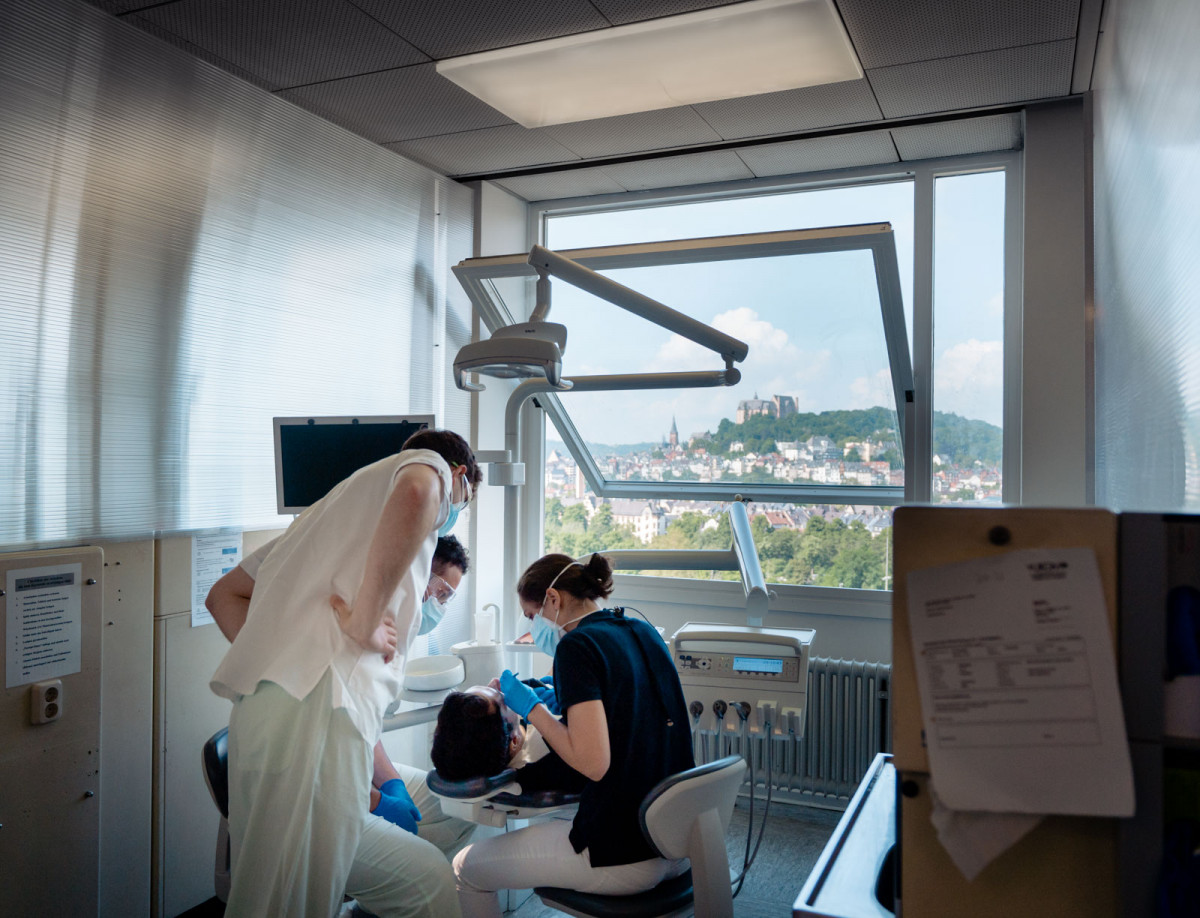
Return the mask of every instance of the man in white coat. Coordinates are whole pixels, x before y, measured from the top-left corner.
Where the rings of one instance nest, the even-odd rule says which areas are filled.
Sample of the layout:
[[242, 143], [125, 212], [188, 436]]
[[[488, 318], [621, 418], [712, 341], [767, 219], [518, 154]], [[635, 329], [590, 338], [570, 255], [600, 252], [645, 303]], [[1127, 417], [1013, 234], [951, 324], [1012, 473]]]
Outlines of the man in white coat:
[[[420, 612], [439, 530], [447, 532], [482, 477], [468, 444], [452, 431], [424, 431], [413, 434], [400, 453], [360, 469], [305, 511], [276, 542], [259, 569], [245, 620], [212, 680], [213, 691], [234, 701], [229, 734], [230, 824], [232, 885], [226, 913], [231, 916], [296, 915], [333, 916], [338, 910], [363, 839], [374, 770], [380, 763], [379, 742], [383, 712], [400, 693], [407, 650], [420, 627]], [[371, 909], [381, 916], [438, 916], [458, 914], [453, 879], [443, 853], [417, 836], [404, 834], [405, 876], [393, 883], [392, 902], [372, 901]]]

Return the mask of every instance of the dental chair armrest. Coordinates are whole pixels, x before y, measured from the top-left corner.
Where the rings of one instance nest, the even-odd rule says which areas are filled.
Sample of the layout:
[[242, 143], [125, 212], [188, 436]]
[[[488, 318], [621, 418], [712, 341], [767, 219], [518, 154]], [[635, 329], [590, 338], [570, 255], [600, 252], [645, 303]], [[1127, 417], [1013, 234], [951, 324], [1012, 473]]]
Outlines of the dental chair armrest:
[[516, 806], [528, 808], [551, 809], [573, 805], [579, 803], [581, 796], [578, 792], [558, 790], [539, 790], [531, 792], [518, 794], [507, 792], [498, 793], [492, 798], [494, 802], [500, 805]]

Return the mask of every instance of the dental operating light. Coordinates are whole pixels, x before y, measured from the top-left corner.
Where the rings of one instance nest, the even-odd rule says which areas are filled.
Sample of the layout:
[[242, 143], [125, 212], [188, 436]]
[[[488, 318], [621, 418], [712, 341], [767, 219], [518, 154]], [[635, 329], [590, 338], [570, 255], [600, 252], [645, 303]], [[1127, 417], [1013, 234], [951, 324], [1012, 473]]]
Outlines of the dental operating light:
[[536, 379], [544, 377], [553, 388], [562, 391], [572, 388], [571, 380], [562, 378], [561, 360], [566, 344], [567, 330], [563, 325], [545, 321], [550, 309], [550, 275], [594, 295], [719, 354], [726, 362], [726, 371], [734, 374], [725, 384], [736, 382], [736, 371], [732, 370], [733, 361], [743, 361], [749, 352], [747, 344], [631, 289], [551, 250], [534, 245], [527, 261], [538, 273], [536, 304], [529, 321], [498, 327], [488, 339], [463, 345], [454, 359], [454, 377], [458, 388], [468, 391], [482, 391], [484, 386], [468, 382], [468, 372], [498, 378]]

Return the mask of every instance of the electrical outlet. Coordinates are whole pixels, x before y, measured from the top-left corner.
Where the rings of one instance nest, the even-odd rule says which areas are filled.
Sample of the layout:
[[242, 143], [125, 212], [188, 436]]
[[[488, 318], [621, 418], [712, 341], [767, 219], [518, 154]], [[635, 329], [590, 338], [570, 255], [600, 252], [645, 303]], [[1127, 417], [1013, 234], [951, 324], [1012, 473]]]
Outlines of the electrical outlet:
[[31, 694], [31, 724], [43, 724], [50, 723], [60, 718], [62, 712], [63, 702], [62, 684], [61, 680], [55, 679], [33, 684]]

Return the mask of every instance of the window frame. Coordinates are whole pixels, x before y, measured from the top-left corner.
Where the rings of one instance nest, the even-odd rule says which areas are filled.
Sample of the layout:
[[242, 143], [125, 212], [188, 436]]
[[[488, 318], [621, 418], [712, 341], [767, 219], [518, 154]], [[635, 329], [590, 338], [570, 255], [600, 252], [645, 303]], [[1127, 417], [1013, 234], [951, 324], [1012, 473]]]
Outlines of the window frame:
[[[913, 294], [910, 356], [914, 398], [908, 417], [899, 421], [904, 426], [905, 502], [928, 503], [932, 495], [932, 438], [933, 432], [935, 193], [937, 178], [998, 170], [1005, 174], [1004, 214], [1003, 423], [1003, 473], [1002, 498], [1005, 504], [1021, 502], [1021, 380], [1023, 236], [1023, 154], [1018, 149], [903, 163], [646, 192], [628, 192], [611, 195], [530, 202], [526, 232], [528, 244], [545, 244], [547, 221], [555, 216], [824, 189], [908, 180], [913, 182]], [[522, 502], [526, 517], [521, 524], [531, 545], [544, 542], [544, 494], [539, 488], [537, 498]], [[891, 592], [771, 583], [781, 596], [874, 594]], [[544, 476], [545, 426], [538, 433], [526, 427], [528, 441], [536, 436], [541, 448], [527, 451], [527, 481], [539, 481]], [[638, 584], [679, 584], [678, 578], [638, 576]], [[788, 497], [776, 502], [801, 503], [831, 502]], [[661, 482], [651, 484], [661, 494]], [[618, 496], [636, 496], [627, 491]]]

